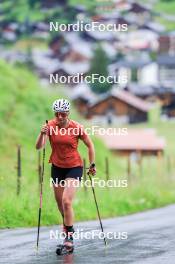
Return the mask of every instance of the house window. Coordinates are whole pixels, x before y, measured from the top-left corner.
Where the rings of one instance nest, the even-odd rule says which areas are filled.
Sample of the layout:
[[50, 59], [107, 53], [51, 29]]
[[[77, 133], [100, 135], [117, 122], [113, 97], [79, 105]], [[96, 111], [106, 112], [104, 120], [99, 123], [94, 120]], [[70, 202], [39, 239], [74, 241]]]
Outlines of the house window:
[[172, 67], [164, 68], [163, 66], [160, 70], [160, 81], [163, 85], [167, 86], [165, 85], [172, 85], [175, 81], [174, 68]]

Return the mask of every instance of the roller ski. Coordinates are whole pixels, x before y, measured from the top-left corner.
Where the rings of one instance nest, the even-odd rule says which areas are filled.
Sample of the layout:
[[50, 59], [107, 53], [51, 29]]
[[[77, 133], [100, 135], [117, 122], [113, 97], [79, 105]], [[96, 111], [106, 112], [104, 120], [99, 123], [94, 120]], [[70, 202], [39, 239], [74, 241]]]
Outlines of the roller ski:
[[66, 236], [64, 240], [64, 243], [63, 244], [59, 244], [57, 247], [56, 252], [57, 255], [65, 255], [73, 253], [74, 249], [73, 239], [73, 235], [74, 231], [73, 226], [67, 227], [64, 225], [63, 224], [63, 229]]
[[73, 253], [74, 249], [73, 240], [71, 239], [65, 239], [64, 243], [63, 244], [59, 244], [57, 247], [56, 252], [57, 255], [67, 255]]

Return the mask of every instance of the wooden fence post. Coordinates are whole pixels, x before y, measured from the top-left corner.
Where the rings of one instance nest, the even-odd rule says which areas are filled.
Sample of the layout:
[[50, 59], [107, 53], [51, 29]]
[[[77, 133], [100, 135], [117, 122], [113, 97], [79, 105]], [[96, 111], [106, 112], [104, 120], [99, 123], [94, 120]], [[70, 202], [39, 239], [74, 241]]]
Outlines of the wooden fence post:
[[128, 154], [127, 159], [127, 174], [128, 182], [131, 182], [131, 159], [130, 154]]
[[21, 147], [19, 144], [17, 147], [17, 195], [21, 194], [20, 193], [21, 185]]
[[108, 182], [109, 178], [109, 162], [108, 157], [105, 157], [105, 167], [106, 179]]
[[161, 167], [162, 169], [162, 152], [160, 151], [159, 150], [157, 155], [158, 165], [158, 176], [159, 178], [162, 174]]
[[138, 161], [139, 173], [141, 177], [142, 175], [142, 155], [141, 151], [139, 151], [137, 152], [138, 156]]

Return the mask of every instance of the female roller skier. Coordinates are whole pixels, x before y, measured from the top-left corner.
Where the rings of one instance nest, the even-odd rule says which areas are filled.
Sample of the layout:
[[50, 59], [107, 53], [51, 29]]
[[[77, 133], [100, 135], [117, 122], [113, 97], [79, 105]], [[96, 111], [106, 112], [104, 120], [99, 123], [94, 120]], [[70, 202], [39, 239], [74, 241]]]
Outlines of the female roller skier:
[[[73, 229], [74, 214], [72, 204], [76, 193], [77, 187], [77, 181], [81, 181], [82, 174], [83, 170], [83, 165], [82, 160], [78, 151], [78, 142], [80, 138], [88, 148], [89, 162], [89, 174], [96, 175], [95, 160], [95, 155], [94, 146], [90, 138], [79, 123], [73, 120], [69, 119], [70, 109], [70, 104], [68, 100], [64, 99], [59, 99], [54, 102], [52, 108], [55, 115], [54, 119], [48, 121], [48, 124], [44, 124], [42, 127], [36, 143], [36, 149], [40, 149], [45, 146], [48, 137], [50, 142], [52, 152], [49, 161], [51, 164], [51, 176], [54, 182], [58, 183], [57, 185], [53, 184], [54, 193], [58, 208], [63, 218], [63, 228], [66, 235], [64, 242], [61, 248], [68, 253], [73, 252], [73, 239], [74, 227]], [[60, 253], [60, 248], [56, 251]]]

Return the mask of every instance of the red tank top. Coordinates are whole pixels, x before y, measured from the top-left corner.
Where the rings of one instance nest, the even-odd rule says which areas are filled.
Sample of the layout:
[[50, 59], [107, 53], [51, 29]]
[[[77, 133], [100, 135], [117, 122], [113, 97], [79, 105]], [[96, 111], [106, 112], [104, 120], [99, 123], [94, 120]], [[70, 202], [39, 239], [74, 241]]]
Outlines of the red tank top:
[[59, 127], [56, 122], [56, 119], [52, 119], [54, 120], [49, 120], [48, 124], [49, 128], [49, 139], [52, 151], [49, 161], [49, 163], [53, 163], [56, 166], [63, 168], [68, 168], [80, 166], [82, 167], [83, 163], [79, 153], [77, 149], [78, 147], [78, 143], [79, 139], [84, 139], [88, 136], [84, 130], [83, 126], [79, 124], [79, 123], [72, 120], [69, 121], [69, 124], [67, 128], [59, 128]]

